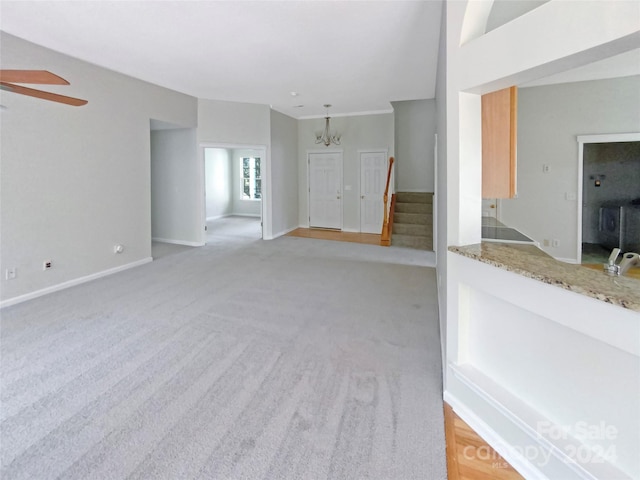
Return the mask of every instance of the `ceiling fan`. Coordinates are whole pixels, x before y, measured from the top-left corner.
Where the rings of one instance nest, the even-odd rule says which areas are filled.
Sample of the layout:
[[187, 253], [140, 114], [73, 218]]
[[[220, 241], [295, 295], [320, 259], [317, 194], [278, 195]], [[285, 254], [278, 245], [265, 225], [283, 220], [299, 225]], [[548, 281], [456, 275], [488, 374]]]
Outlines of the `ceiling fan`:
[[68, 81], [48, 71], [42, 70], [0, 70], [0, 89], [20, 94], [74, 106], [81, 106], [87, 104], [88, 101], [22, 86], [15, 83], [26, 84], [65, 85], [70, 85]]

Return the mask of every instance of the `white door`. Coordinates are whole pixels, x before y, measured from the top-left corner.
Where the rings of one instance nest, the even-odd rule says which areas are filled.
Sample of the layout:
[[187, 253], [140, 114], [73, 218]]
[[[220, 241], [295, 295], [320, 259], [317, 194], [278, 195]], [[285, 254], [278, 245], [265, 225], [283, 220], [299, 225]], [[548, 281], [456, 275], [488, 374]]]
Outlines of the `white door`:
[[387, 155], [385, 151], [377, 152], [364, 152], [360, 153], [360, 171], [361, 175], [360, 184], [360, 230], [364, 233], [371, 233], [380, 234], [383, 222], [383, 197], [386, 184], [387, 164]]
[[342, 229], [342, 153], [309, 153], [309, 227], [336, 229]]

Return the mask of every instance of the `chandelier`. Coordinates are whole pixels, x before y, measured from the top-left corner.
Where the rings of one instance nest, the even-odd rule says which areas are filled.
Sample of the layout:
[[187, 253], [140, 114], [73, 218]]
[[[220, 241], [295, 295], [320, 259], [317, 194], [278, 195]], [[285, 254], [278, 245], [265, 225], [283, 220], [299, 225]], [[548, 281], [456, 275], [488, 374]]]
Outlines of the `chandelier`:
[[316, 139], [315, 143], [318, 144], [322, 143], [326, 146], [330, 146], [330, 144], [340, 145], [341, 134], [334, 132], [332, 133], [330, 129], [330, 119], [329, 115], [328, 110], [331, 106], [330, 104], [325, 104], [324, 106], [327, 110], [327, 115], [325, 118], [325, 127], [323, 132], [319, 133], [316, 132]]

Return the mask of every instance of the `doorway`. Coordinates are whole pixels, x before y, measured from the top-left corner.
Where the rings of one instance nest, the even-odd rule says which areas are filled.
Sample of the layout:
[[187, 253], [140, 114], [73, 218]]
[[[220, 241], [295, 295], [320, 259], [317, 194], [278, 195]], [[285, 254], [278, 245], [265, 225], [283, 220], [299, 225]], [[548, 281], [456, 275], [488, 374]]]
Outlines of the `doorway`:
[[343, 156], [342, 152], [325, 152], [321, 153], [308, 153], [309, 211], [309, 224], [310, 228], [342, 229], [342, 170]]
[[[265, 200], [268, 186], [267, 181], [267, 149], [263, 146], [216, 144], [201, 144], [203, 152], [203, 219], [205, 238], [205, 244], [210, 242], [214, 229], [222, 229], [228, 237], [234, 225], [241, 227], [237, 234], [244, 237], [249, 230], [259, 232], [256, 238], [266, 238], [264, 226], [267, 215]], [[247, 224], [256, 225], [258, 229], [252, 227], [247, 231]], [[220, 219], [228, 219], [225, 223]]]
[[[635, 154], [632, 162], [624, 162], [625, 151], [637, 152], [640, 133], [619, 134], [587, 135], [577, 137], [579, 146], [577, 216], [577, 263], [603, 263], [616, 243], [621, 241], [628, 227], [635, 227], [631, 223], [633, 215], [627, 215], [629, 226], [624, 222], [613, 222], [618, 236], [615, 242], [607, 239], [612, 222], [607, 220], [611, 212], [633, 206], [638, 200], [637, 180], [640, 176], [640, 165]], [[624, 251], [630, 248], [634, 248], [638, 245], [622, 242], [620, 246]], [[635, 214], [640, 207], [632, 208]], [[631, 188], [625, 188], [624, 184], [629, 184]]]
[[383, 199], [386, 182], [386, 175], [388, 166], [387, 153], [386, 149], [376, 151], [364, 151], [360, 152], [360, 231], [363, 233], [372, 233], [377, 234], [381, 233], [384, 213], [383, 214], [384, 204]]

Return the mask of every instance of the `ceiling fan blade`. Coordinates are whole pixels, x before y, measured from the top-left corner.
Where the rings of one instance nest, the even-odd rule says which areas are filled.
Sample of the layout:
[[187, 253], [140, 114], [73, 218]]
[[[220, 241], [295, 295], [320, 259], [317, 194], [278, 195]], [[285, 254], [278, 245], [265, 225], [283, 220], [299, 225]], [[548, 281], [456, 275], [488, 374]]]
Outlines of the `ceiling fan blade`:
[[69, 85], [69, 82], [62, 78], [46, 70], [0, 70], [0, 81], [14, 83], [41, 84], [46, 84]]
[[0, 88], [3, 90], [47, 100], [75, 106], [81, 106], [87, 104], [88, 101], [80, 99], [38, 90], [16, 85], [2, 81], [0, 84]]

